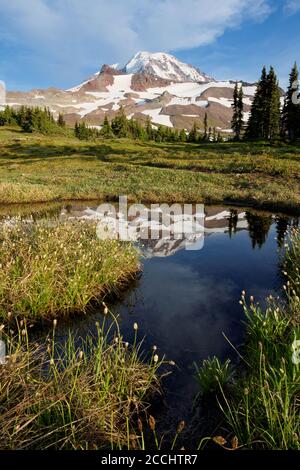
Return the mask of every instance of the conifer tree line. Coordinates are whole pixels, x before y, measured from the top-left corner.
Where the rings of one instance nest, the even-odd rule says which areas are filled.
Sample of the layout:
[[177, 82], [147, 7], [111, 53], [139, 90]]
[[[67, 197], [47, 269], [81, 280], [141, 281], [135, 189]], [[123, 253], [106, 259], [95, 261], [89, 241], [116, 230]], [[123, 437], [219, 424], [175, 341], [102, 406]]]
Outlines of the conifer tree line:
[[147, 117], [145, 124], [133, 119], [128, 119], [125, 114], [124, 110], [122, 106], [116, 116], [109, 122], [106, 115], [100, 130], [87, 126], [85, 122], [76, 122], [74, 130], [75, 136], [81, 140], [87, 140], [101, 138], [109, 139], [114, 138], [130, 138], [142, 140], [150, 140], [158, 142], [188, 142], [195, 143], [203, 141], [222, 141], [221, 134], [214, 128], [208, 127], [208, 122], [207, 113], [205, 113], [203, 124], [205, 130], [202, 134], [195, 122], [189, 134], [185, 129], [180, 130], [161, 125], [155, 126], [152, 125], [150, 117]]
[[275, 141], [281, 139], [293, 141], [300, 138], [300, 111], [299, 88], [298, 80], [299, 76], [296, 63], [295, 63], [290, 74], [289, 80], [289, 84], [282, 109], [280, 101], [281, 92], [276, 74], [274, 68], [270, 67], [269, 71], [263, 67], [259, 81], [258, 81], [251, 108], [249, 119], [246, 127], [243, 121], [243, 88], [236, 83], [233, 95], [233, 114], [231, 126], [235, 139]]
[[56, 133], [66, 126], [63, 115], [59, 114], [57, 122], [54, 118], [53, 115], [48, 108], [42, 109], [37, 107], [33, 108], [25, 106], [21, 106], [17, 111], [8, 106], [4, 110], [0, 112], [0, 126], [9, 125], [17, 125], [25, 132], [31, 133], [35, 131], [47, 134]]
[[[244, 95], [243, 86], [236, 83], [233, 90], [232, 116], [231, 125], [234, 140], [257, 140], [276, 141], [280, 139], [294, 141], [300, 138], [300, 90], [298, 82], [299, 76], [297, 65], [295, 62], [289, 77], [289, 83], [282, 107], [280, 102], [281, 92], [276, 74], [272, 66], [268, 70], [264, 66], [257, 84], [251, 107], [247, 124], [245, 119], [243, 99]], [[106, 115], [99, 131], [83, 121], [75, 124], [74, 132], [76, 137], [83, 140], [102, 138], [108, 139], [113, 138], [130, 138], [160, 142], [189, 142], [193, 143], [208, 142], [220, 142], [224, 140], [221, 134], [216, 128], [209, 125], [208, 113], [205, 113], [202, 124], [195, 122], [189, 132], [184, 129], [180, 130], [160, 125], [153, 125], [149, 116], [144, 124], [134, 119], [128, 119], [125, 114], [123, 107], [110, 122]], [[54, 119], [53, 115], [48, 108], [43, 109], [36, 107], [21, 106], [18, 111], [8, 106], [0, 113], [0, 126], [9, 125], [19, 125], [24, 132], [39, 132], [47, 134], [61, 132], [65, 129], [66, 125], [63, 114], [59, 114], [58, 119]]]

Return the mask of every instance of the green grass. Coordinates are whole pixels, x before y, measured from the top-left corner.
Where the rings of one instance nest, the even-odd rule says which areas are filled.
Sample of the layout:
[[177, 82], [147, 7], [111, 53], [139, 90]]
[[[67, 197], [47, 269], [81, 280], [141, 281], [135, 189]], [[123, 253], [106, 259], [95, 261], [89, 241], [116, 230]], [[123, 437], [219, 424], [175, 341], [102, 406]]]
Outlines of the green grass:
[[228, 358], [223, 364], [215, 355], [213, 358], [205, 359], [203, 362], [201, 367], [198, 367], [195, 363], [196, 373], [196, 379], [200, 388], [200, 393], [202, 396], [214, 394], [220, 392], [220, 387], [224, 390], [233, 378], [233, 368]]
[[126, 194], [131, 201], [166, 202], [234, 202], [277, 210], [299, 210], [300, 196], [300, 148], [283, 144], [275, 146], [259, 143], [184, 144], [143, 142], [127, 140], [88, 142], [79, 141], [71, 136], [42, 136], [37, 134], [27, 135], [16, 129], [0, 127], [0, 204], [65, 200], [115, 199], [121, 194]]
[[267, 307], [264, 311], [251, 299], [248, 305], [244, 293], [241, 301], [246, 317], [246, 342], [242, 356], [242, 372], [240, 378], [228, 394], [220, 382], [219, 391], [222, 395], [219, 404], [224, 414], [226, 424], [225, 437], [216, 442], [225, 448], [228, 441], [232, 440], [236, 447], [245, 447], [249, 449], [300, 449], [300, 357], [295, 340], [300, 340], [300, 303], [299, 294], [300, 278], [299, 274], [300, 248], [300, 234], [299, 230], [294, 230], [286, 249], [283, 275], [287, 278], [284, 287], [287, 297], [287, 303], [269, 298]]
[[[132, 347], [120, 336], [118, 325], [114, 322], [109, 328], [97, 325], [97, 334], [78, 344], [78, 340], [70, 335], [65, 344], [58, 345], [55, 335], [56, 321], [52, 332], [45, 341], [35, 344], [30, 342], [26, 322], [21, 321], [13, 333], [10, 325], [2, 331], [2, 339], [7, 343], [7, 353], [6, 364], [0, 366], [0, 449], [5, 450], [36, 449], [40, 450], [51, 449], [57, 450], [64, 449], [94, 450], [109, 449], [128, 449], [144, 448], [143, 436], [139, 431], [139, 425], [145, 418], [148, 399], [159, 391], [158, 370], [163, 362], [152, 354], [146, 360], [141, 351], [141, 343], [137, 343], [137, 334]], [[113, 340], [108, 339], [114, 333]]]
[[124, 243], [113, 240], [99, 240], [96, 235], [96, 223], [69, 222], [63, 223], [35, 223], [9, 220], [1, 227], [0, 240], [0, 317], [7, 319], [9, 315], [15, 318], [26, 318], [32, 321], [48, 320], [54, 317], [66, 318], [74, 314], [83, 314], [94, 304], [98, 304], [108, 294], [117, 293], [132, 280], [140, 268], [137, 251], [128, 243]]

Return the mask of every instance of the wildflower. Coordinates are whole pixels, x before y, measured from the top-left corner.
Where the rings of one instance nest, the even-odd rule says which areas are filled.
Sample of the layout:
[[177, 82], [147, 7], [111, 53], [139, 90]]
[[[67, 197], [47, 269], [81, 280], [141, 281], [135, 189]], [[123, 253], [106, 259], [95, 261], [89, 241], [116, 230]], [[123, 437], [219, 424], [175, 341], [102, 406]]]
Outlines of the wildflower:
[[155, 344], [153, 347], [153, 351], [156, 351], [157, 350], [157, 346]]
[[127, 349], [129, 347], [129, 343], [127, 342], [125, 342], [125, 348]]
[[154, 363], [157, 363], [159, 359], [158, 355], [156, 355], [158, 354], [154, 355], [154, 359], [153, 357]]
[[250, 296], [250, 302], [253, 303], [254, 301], [254, 297], [252, 296]]
[[138, 329], [138, 324], [135, 322], [133, 326], [134, 330], [137, 331]]
[[81, 350], [79, 353], [79, 359], [82, 360], [84, 356], [84, 352]]
[[56, 328], [57, 324], [57, 319], [54, 319], [53, 322], [53, 327]]
[[249, 393], [249, 389], [247, 388], [244, 389], [244, 394], [247, 396]]

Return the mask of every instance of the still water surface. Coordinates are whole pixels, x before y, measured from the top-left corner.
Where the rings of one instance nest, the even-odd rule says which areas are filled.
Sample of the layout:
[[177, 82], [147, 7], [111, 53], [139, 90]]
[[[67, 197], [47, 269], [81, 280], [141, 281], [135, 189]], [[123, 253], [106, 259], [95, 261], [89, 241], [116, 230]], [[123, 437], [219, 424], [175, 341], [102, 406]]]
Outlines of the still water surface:
[[[255, 300], [263, 304], [267, 295], [280, 296], [282, 283], [279, 264], [284, 232], [291, 226], [299, 224], [297, 219], [287, 216], [240, 209], [231, 209], [227, 207], [205, 206], [205, 235], [203, 249], [188, 252], [183, 246], [171, 244], [145, 244], [141, 248], [144, 255], [143, 262], [143, 272], [136, 282], [112, 308], [114, 312], [119, 318], [121, 332], [125, 340], [131, 342], [134, 337], [133, 324], [137, 321], [139, 328], [138, 333], [140, 339], [144, 338], [143, 350], [150, 351], [155, 344], [160, 357], [164, 355], [177, 364], [172, 373], [164, 382], [166, 404], [162, 413], [177, 420], [187, 419], [191, 411], [191, 405], [198, 391], [194, 376], [194, 362], [201, 364], [204, 358], [216, 356], [223, 360], [228, 357], [237, 362], [237, 355], [229, 341], [238, 349], [243, 343], [244, 337], [243, 311], [239, 302], [242, 290], [255, 297]], [[63, 219], [68, 218], [91, 219], [97, 206], [85, 207], [74, 203], [58, 209], [58, 215]], [[68, 327], [83, 337], [95, 330], [95, 321], [102, 318], [102, 312], [73, 322]], [[61, 329], [60, 336], [64, 337], [65, 331]]]

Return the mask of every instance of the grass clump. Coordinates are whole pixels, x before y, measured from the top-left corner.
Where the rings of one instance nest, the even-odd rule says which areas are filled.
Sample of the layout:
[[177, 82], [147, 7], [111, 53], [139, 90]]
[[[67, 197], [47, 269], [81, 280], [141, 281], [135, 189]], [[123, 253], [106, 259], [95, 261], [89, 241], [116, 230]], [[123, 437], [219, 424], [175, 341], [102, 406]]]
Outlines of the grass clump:
[[[56, 321], [54, 321], [53, 333], [47, 337], [45, 343], [34, 344], [29, 341], [26, 321], [21, 321], [15, 333], [6, 330], [2, 331], [2, 338], [7, 346], [6, 362], [0, 366], [0, 446], [1, 450], [38, 449], [78, 449], [82, 450], [136, 448], [142, 445], [141, 436], [135, 432], [137, 422], [147, 409], [147, 399], [159, 390], [158, 370], [162, 362], [152, 355], [147, 362], [142, 362], [140, 344], [135, 341], [132, 347], [121, 337], [118, 328], [97, 325], [97, 335], [80, 342], [70, 335], [65, 344], [58, 345], [55, 338]], [[110, 340], [111, 336], [114, 328], [114, 338]]]
[[251, 449], [300, 449], [300, 347], [299, 314], [300, 310], [299, 285], [300, 236], [299, 230], [293, 230], [285, 255], [284, 274], [288, 279], [284, 287], [287, 297], [286, 302], [280, 302], [270, 297], [267, 301], [267, 309], [261, 309], [251, 298], [250, 305], [247, 305], [244, 294], [241, 301], [247, 320], [247, 340], [243, 357], [243, 361], [245, 365], [244, 377], [239, 380], [235, 387], [233, 396], [228, 397], [223, 392], [224, 404], [220, 405], [223, 411], [229, 427], [228, 431], [236, 437], [241, 445]]
[[0, 236], [0, 316], [5, 319], [10, 315], [15, 317], [27, 318], [33, 321], [50, 319], [57, 316], [61, 318], [76, 313], [85, 313], [94, 302], [98, 303], [107, 293], [111, 294], [119, 290], [134, 277], [139, 268], [139, 264], [137, 252], [131, 245], [114, 240], [99, 240], [96, 235], [96, 225], [92, 223], [82, 223], [77, 221], [54, 224], [25, 222], [12, 220], [2, 225]]
[[200, 369], [195, 363], [196, 373], [196, 379], [201, 391], [201, 395], [207, 395], [214, 394], [219, 392], [221, 387], [223, 389], [229, 384], [233, 377], [233, 369], [230, 361], [228, 358], [223, 364], [217, 357], [213, 356], [215, 357], [204, 360]]
[[224, 417], [223, 435], [212, 438], [204, 438], [199, 445], [212, 439], [216, 444], [226, 449], [234, 450], [239, 448], [256, 449], [285, 450], [291, 449], [300, 450], [300, 304], [300, 277], [299, 273], [300, 261], [300, 229], [293, 229], [286, 244], [283, 265], [286, 282], [283, 287], [286, 294], [285, 301], [269, 297], [264, 309], [254, 302], [253, 296], [247, 303], [244, 290], [240, 301], [246, 317], [246, 341], [241, 359], [239, 378], [233, 383], [229, 394], [226, 390], [229, 362], [222, 364], [215, 358], [203, 362], [203, 368], [197, 370], [197, 378], [201, 389], [206, 393], [214, 393]]

